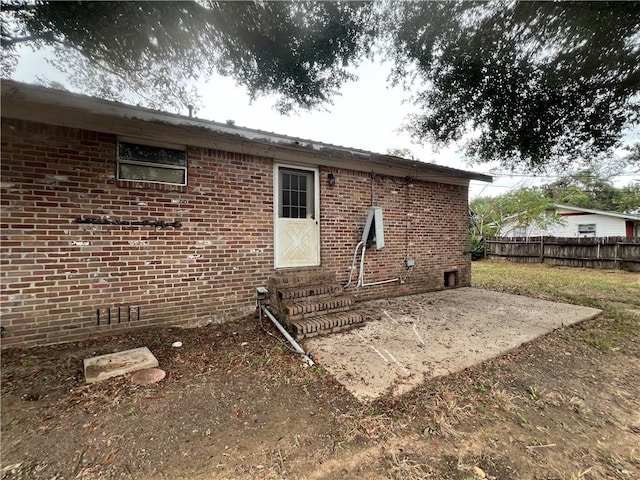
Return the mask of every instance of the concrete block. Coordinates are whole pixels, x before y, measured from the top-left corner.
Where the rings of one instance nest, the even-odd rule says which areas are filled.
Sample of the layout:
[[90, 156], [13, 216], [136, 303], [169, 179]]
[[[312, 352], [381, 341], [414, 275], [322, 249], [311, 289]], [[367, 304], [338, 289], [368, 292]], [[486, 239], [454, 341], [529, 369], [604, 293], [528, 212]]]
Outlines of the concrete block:
[[157, 360], [147, 347], [138, 348], [84, 359], [84, 368], [85, 378], [87, 383], [93, 383], [110, 378], [139, 370], [158, 367], [159, 364]]

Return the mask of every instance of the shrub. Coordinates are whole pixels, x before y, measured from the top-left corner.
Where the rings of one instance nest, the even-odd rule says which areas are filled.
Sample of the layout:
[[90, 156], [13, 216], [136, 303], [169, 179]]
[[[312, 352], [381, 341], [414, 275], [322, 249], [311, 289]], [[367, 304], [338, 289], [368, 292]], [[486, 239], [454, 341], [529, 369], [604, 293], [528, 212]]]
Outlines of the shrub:
[[471, 252], [471, 257], [473, 261], [478, 260], [485, 258], [485, 251], [486, 245], [483, 237], [472, 236], [471, 243], [470, 254]]

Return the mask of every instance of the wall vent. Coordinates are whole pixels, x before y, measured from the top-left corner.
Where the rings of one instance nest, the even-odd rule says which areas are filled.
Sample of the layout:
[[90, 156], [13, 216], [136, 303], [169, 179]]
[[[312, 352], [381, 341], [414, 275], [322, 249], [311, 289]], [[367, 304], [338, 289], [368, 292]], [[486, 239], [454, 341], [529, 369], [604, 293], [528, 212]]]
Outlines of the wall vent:
[[120, 306], [101, 308], [96, 309], [96, 325], [100, 326], [113, 324], [128, 323], [134, 321], [139, 321], [141, 316], [141, 306], [135, 306], [123, 305], [125, 306]]
[[444, 286], [448, 288], [457, 286], [458, 282], [457, 275], [457, 271], [448, 271], [444, 273]]

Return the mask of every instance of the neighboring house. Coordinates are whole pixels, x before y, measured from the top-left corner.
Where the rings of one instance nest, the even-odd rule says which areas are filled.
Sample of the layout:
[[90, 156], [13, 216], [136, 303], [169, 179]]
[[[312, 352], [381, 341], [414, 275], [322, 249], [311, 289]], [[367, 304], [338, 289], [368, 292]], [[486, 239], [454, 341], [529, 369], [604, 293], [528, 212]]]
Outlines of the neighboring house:
[[506, 237], [512, 237], [552, 236], [561, 237], [640, 237], [640, 215], [605, 211], [555, 204], [556, 214], [561, 217], [562, 222], [544, 229], [533, 227], [517, 226], [510, 230]]
[[468, 214], [468, 184], [471, 179], [491, 181], [491, 177], [436, 165], [156, 111], [11, 81], [2, 81], [2, 177], [0, 187], [2, 205], [1, 284], [3, 345], [33, 345], [75, 340], [138, 326], [217, 323], [253, 313], [256, 307], [256, 287], [271, 285], [275, 276], [286, 283], [289, 276], [332, 279], [344, 285], [358, 266], [352, 269], [355, 250], [367, 221], [373, 229], [364, 261], [365, 281], [353, 280], [348, 289], [356, 300], [470, 285]]

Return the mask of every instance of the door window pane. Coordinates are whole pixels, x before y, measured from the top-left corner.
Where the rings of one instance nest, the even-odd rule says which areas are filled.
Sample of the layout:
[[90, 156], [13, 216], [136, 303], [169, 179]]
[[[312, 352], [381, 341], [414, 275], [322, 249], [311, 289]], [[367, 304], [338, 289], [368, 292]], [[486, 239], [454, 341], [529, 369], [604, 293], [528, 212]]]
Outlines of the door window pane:
[[313, 191], [313, 172], [289, 169], [279, 169], [280, 183], [280, 207], [279, 209], [281, 218], [307, 218], [308, 213], [313, 213], [313, 200], [314, 196]]

